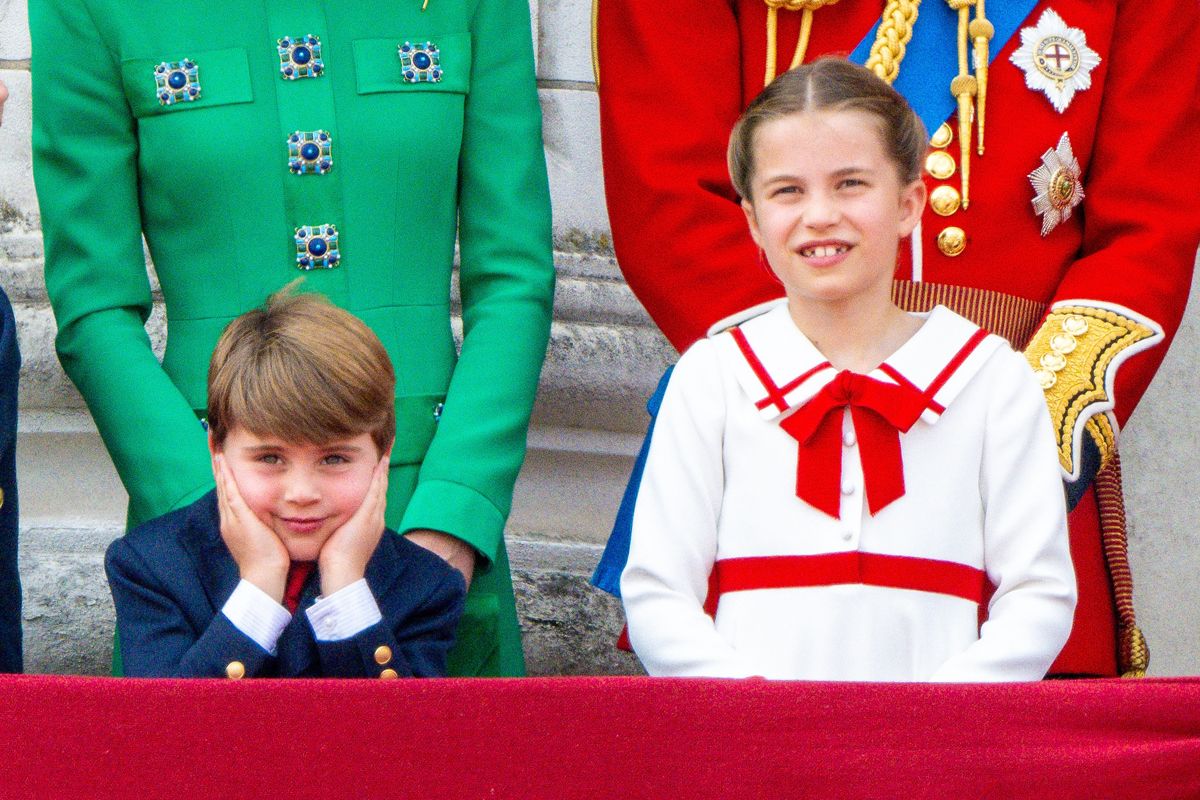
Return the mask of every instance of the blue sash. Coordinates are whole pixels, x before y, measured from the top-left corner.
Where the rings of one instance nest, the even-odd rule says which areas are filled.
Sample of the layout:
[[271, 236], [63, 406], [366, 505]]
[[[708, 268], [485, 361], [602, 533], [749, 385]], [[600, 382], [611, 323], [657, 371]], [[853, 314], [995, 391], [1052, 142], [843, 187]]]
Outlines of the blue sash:
[[[921, 5], [912, 38], [907, 47], [895, 88], [905, 97], [922, 120], [931, 136], [957, 109], [956, 99], [949, 92], [950, 81], [958, 74], [957, 48], [952, 44], [957, 41], [958, 15], [944, 0], [926, 0]], [[993, 59], [1015, 33], [1037, 4], [1036, 0], [995, 0], [987, 5], [987, 18], [994, 26], [994, 36], [990, 43], [989, 56]], [[849, 60], [859, 64], [866, 64], [880, 23], [877, 23], [850, 55]]]

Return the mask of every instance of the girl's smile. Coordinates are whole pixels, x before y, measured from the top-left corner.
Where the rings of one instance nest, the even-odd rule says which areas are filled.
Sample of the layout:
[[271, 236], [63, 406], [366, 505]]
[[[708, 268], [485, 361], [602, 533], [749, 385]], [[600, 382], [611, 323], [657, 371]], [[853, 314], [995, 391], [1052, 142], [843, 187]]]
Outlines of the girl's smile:
[[814, 268], [830, 267], [835, 266], [843, 261], [854, 245], [848, 242], [835, 240], [822, 240], [801, 245], [798, 251], [800, 256], [808, 262]]

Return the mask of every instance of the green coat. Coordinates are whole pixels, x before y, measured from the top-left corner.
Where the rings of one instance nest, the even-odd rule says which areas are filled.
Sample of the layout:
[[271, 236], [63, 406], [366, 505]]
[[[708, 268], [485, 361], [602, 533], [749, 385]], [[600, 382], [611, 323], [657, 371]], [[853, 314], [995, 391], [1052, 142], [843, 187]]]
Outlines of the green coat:
[[[381, 0], [176, 3], [159, 0], [29, 0], [33, 46], [34, 166], [45, 239], [47, 289], [58, 321], [58, 357], [87, 402], [129, 496], [132, 525], [193, 502], [214, 484], [202, 426], [207, 364], [216, 339], [229, 321], [303, 273], [305, 290], [321, 293], [365, 320], [385, 343], [396, 369], [397, 442], [392, 457], [387, 523], [402, 532], [420, 527], [448, 532], [472, 544], [483, 557], [451, 666], [456, 674], [521, 674], [524, 665], [502, 535], [547, 340], [553, 293], [549, 203], [526, 0], [428, 0]], [[319, 131], [332, 137], [332, 169], [324, 174], [292, 174], [287, 139], [292, 133]], [[166, 300], [170, 337], [160, 366], [143, 326], [153, 306], [141, 248], [144, 233]], [[313, 34], [320, 38], [321, 74], [290, 81], [282, 75], [278, 39]], [[332, 268], [298, 269], [297, 227], [336, 225], [338, 261]], [[200, 97], [161, 105], [155, 67], [189, 60], [196, 65]], [[405, 82], [398, 47], [436, 45], [440, 80]], [[457, 356], [450, 324], [449, 294], [458, 230], [464, 341]]]

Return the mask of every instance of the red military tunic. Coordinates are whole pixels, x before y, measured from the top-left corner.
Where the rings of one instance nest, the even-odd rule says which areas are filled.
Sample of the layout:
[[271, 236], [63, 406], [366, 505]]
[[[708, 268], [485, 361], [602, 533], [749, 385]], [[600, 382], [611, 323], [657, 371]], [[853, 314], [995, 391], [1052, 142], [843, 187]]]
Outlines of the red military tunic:
[[[977, 314], [1023, 349], [1046, 308], [1052, 312], [1026, 351], [1046, 386], [1067, 479], [1079, 472], [1080, 442], [1091, 435], [1104, 457], [1158, 368], [1183, 314], [1200, 235], [1200, 217], [1194, 199], [1200, 176], [1195, 137], [1200, 129], [1200, 50], [1189, 41], [1200, 25], [1197, 0], [1042, 0], [1019, 27], [1032, 32], [1050, 8], [1068, 27], [1081, 32], [1099, 61], [1060, 112], [1046, 92], [1026, 85], [1026, 72], [1009, 59], [1023, 45], [1020, 33], [993, 45], [986, 114], [986, 154], [970, 156], [970, 205], [944, 216], [927, 207], [919, 232], [919, 257], [902, 251], [896, 278], [1001, 293], [972, 296]], [[762, 88], [767, 47], [767, 5], [760, 0], [600, 0], [597, 25], [602, 137], [609, 215], [618, 262], [631, 287], [675, 346], [684, 350], [720, 318], [783, 294], [753, 245], [725, 168], [728, 132], [743, 108]], [[1072, 636], [1052, 672], [1117, 675], [1116, 616], [1094, 493], [1089, 490], [1071, 515], [1072, 552], [1081, 590]], [[881, 0], [843, 0], [815, 11], [806, 61], [827, 54], [849, 55], [881, 16]], [[1078, 165], [1083, 200], [1045, 234], [1030, 178], [1065, 135]], [[786, 70], [799, 35], [800, 12], [778, 11], [778, 71]], [[959, 169], [948, 179], [925, 176], [931, 192], [944, 185], [960, 189], [958, 133], [944, 151]], [[965, 233], [965, 248], [953, 257], [939, 249], [939, 233], [953, 226]], [[1081, 334], [1065, 346], [1052, 338], [1066, 329]]]

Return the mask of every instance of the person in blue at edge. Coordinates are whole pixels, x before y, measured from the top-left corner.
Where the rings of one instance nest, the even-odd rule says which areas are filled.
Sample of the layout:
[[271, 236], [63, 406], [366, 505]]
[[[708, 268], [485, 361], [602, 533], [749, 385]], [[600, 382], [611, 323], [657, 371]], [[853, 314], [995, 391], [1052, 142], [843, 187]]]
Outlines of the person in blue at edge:
[[4, 316], [0, 335], [0, 672], [20, 673], [23, 668], [21, 617], [21, 588], [17, 562], [18, 524], [18, 500], [16, 466], [17, 397], [21, 360], [17, 342], [13, 310], [6, 295], [0, 289], [0, 315]]
[[[0, 673], [20, 673], [23, 669], [21, 618], [21, 589], [17, 563], [18, 519], [18, 504], [15, 460], [17, 417], [17, 393], [21, 361], [16, 336], [13, 311], [6, 294], [0, 288], [0, 313], [3, 319], [0, 335]], [[0, 120], [8, 92], [6, 86], [0, 81]]]

